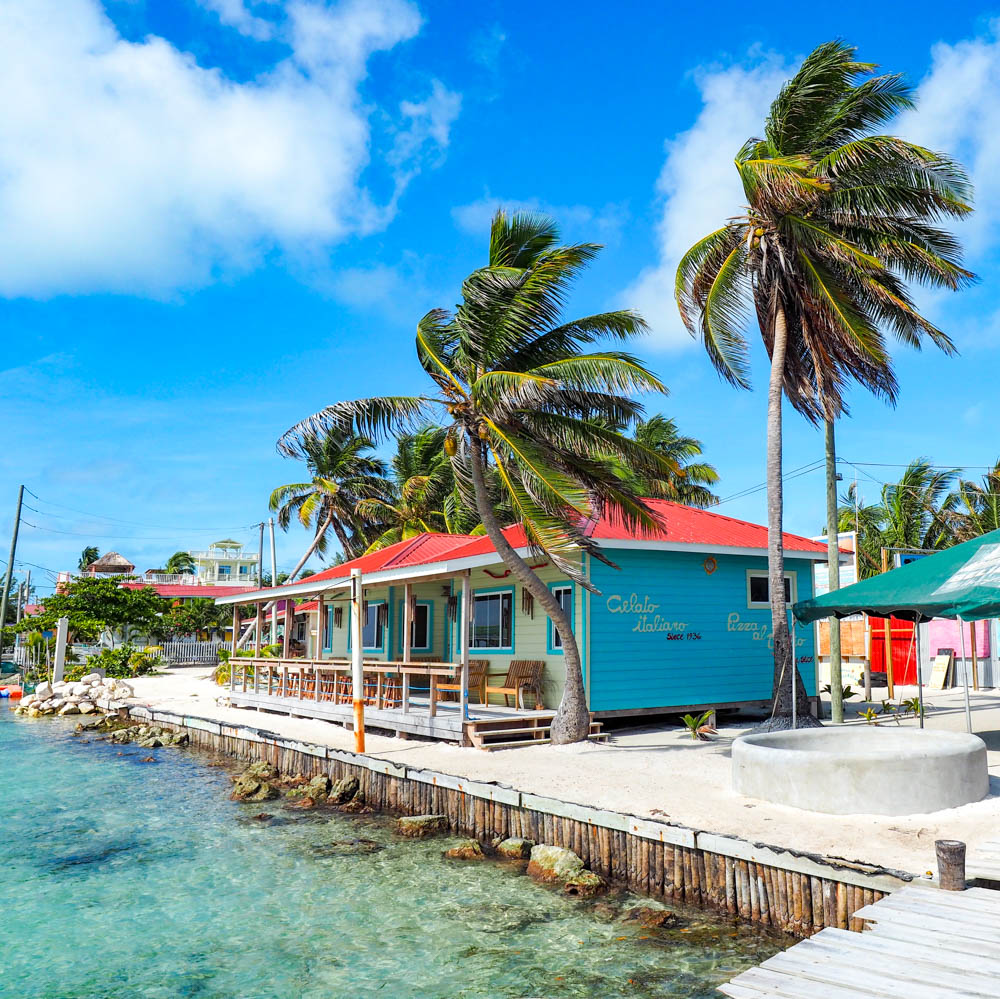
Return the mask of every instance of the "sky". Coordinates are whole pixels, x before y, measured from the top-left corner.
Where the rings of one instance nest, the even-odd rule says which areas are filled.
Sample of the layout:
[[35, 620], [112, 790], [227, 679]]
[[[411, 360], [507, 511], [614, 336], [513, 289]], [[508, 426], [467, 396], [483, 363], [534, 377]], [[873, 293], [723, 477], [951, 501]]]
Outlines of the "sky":
[[[567, 309], [577, 315], [625, 306], [641, 310], [652, 330], [635, 348], [669, 386], [669, 396], [645, 400], [704, 443], [705, 457], [720, 470], [720, 513], [763, 522], [766, 358], [756, 350], [751, 393], [725, 386], [679, 321], [671, 288], [679, 254], [741, 208], [733, 154], [759, 127], [776, 90], [813, 46], [837, 36], [859, 46], [860, 56], [912, 80], [920, 105], [895, 124], [898, 134], [961, 158], [975, 183], [977, 212], [958, 228], [979, 283], [961, 294], [918, 292], [919, 305], [957, 342], [959, 356], [893, 347], [901, 391], [895, 410], [858, 392], [837, 432], [846, 483], [856, 476], [866, 501], [919, 455], [977, 477], [1000, 457], [991, 415], [1000, 320], [994, 289], [1000, 272], [1000, 4], [905, 5], [844, 2], [809, 7], [777, 0], [760, 9], [721, 0], [707, 13], [696, 5], [380, 0], [0, 0], [0, 272], [2, 447], [0, 451], [0, 539], [9, 538], [18, 483], [28, 489], [15, 570], [30, 567], [43, 596], [55, 571], [74, 568], [84, 545], [122, 552], [142, 570], [161, 566], [170, 553], [230, 536], [254, 546], [272, 488], [304, 478], [302, 466], [277, 454], [274, 441], [293, 423], [336, 400], [421, 390], [412, 333], [428, 308], [455, 305], [462, 277], [485, 261], [489, 218], [498, 205], [550, 213], [567, 241], [592, 240], [606, 247], [575, 289]], [[786, 529], [816, 535], [826, 519], [822, 470], [807, 470], [822, 458], [822, 434], [789, 410], [785, 417]], [[309, 539], [297, 525], [278, 537], [278, 570], [294, 565]]]

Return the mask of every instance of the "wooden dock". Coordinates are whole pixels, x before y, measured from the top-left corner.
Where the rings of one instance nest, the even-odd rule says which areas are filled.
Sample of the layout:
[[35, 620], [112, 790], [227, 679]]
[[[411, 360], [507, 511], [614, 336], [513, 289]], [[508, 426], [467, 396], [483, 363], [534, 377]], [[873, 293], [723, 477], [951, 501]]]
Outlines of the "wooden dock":
[[949, 997], [996, 999], [1000, 994], [1000, 891], [974, 887], [961, 892], [942, 891], [929, 884], [908, 886], [854, 913], [869, 925], [862, 933], [828, 927], [719, 987], [719, 991], [733, 999], [763, 999], [770, 996], [785, 999], [945, 999]]

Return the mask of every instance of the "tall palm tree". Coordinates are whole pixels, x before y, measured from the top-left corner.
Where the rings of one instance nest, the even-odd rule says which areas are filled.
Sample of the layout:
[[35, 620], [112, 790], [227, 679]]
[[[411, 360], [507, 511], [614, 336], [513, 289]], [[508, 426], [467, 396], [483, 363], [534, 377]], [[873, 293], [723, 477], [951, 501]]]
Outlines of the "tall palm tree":
[[313, 530], [313, 538], [288, 578], [293, 580], [314, 552], [324, 553], [326, 549], [326, 532], [332, 528], [344, 552], [350, 557], [360, 554], [364, 547], [359, 542], [361, 525], [355, 509], [362, 499], [382, 496], [385, 491], [385, 463], [371, 454], [373, 443], [369, 437], [357, 434], [348, 427], [332, 425], [322, 432], [303, 434], [297, 454], [306, 462], [311, 478], [307, 481], [287, 484], [274, 489], [269, 500], [270, 509], [277, 512], [277, 523], [286, 532], [294, 515], [305, 528]]
[[693, 460], [703, 454], [702, 442], [696, 438], [680, 434], [675, 421], [660, 413], [637, 423], [633, 431], [634, 438], [645, 446], [660, 453], [675, 466], [676, 472], [644, 482], [636, 483], [637, 490], [645, 495], [663, 498], [697, 507], [708, 507], [718, 503], [718, 497], [711, 489], [719, 480], [718, 472], [711, 464]]
[[960, 478], [957, 489], [957, 499], [961, 505], [954, 518], [955, 542], [969, 540], [994, 530], [1000, 529], [1000, 459], [985, 473], [980, 484]]
[[193, 574], [196, 568], [194, 560], [188, 551], [178, 551], [171, 555], [166, 562], [164, 569], [165, 573], [172, 574]]
[[98, 547], [92, 545], [84, 548], [81, 553], [78, 563], [78, 568], [81, 572], [86, 570], [93, 562], [97, 561], [100, 555]]
[[396, 452], [391, 461], [391, 474], [384, 497], [363, 499], [356, 506], [356, 513], [367, 522], [366, 532], [372, 539], [365, 551], [371, 552], [424, 532], [448, 530], [443, 506], [454, 485], [450, 463], [444, 451], [446, 429], [439, 427], [425, 427], [414, 433], [402, 434], [396, 438]]
[[475, 509], [500, 558], [548, 614], [563, 640], [566, 684], [551, 730], [554, 743], [584, 740], [590, 728], [579, 651], [570, 620], [550, 590], [509, 542], [491, 502], [488, 474], [492, 468], [506, 500], [524, 528], [530, 547], [585, 587], [578, 554], [581, 550], [604, 560], [600, 550], [584, 532], [587, 522], [607, 509], [632, 526], [658, 527], [655, 515], [618, 475], [616, 461], [647, 475], [674, 470], [669, 460], [611, 428], [641, 418], [641, 406], [630, 397], [635, 392], [664, 391], [663, 385], [637, 358], [616, 349], [592, 349], [596, 342], [607, 339], [626, 341], [645, 331], [645, 322], [632, 311], [615, 311], [563, 322], [560, 314], [572, 281], [601, 249], [596, 244], [559, 245], [556, 224], [541, 216], [498, 212], [492, 222], [488, 264], [467, 276], [456, 311], [432, 310], [417, 323], [417, 358], [434, 387], [431, 394], [414, 397], [382, 397], [334, 404], [287, 431], [278, 445], [287, 454], [301, 454], [302, 442], [320, 429], [353, 426], [371, 436], [445, 419], [445, 449], [464, 500]]
[[855, 48], [838, 41], [817, 47], [772, 103], [762, 138], [749, 138], [735, 160], [747, 201], [746, 212], [697, 242], [683, 257], [677, 270], [676, 295], [681, 317], [693, 335], [699, 335], [719, 375], [737, 387], [749, 388], [748, 312], [754, 312], [770, 362], [767, 433], [768, 549], [774, 656], [774, 726], [786, 725], [792, 709], [794, 682], [801, 698], [805, 694], [792, 654], [783, 594], [782, 501], [782, 396], [812, 422], [831, 421], [846, 410], [844, 393], [851, 380], [892, 402], [897, 388], [885, 342], [886, 331], [914, 347], [928, 340], [949, 354], [954, 347], [946, 335], [918, 313], [905, 287], [908, 279], [956, 290], [974, 277], [961, 267], [958, 240], [935, 221], [968, 215], [970, 191], [963, 169], [950, 158], [888, 135], [873, 134], [900, 111], [913, 106], [912, 92], [899, 75], [870, 76], [875, 66], [855, 60]]

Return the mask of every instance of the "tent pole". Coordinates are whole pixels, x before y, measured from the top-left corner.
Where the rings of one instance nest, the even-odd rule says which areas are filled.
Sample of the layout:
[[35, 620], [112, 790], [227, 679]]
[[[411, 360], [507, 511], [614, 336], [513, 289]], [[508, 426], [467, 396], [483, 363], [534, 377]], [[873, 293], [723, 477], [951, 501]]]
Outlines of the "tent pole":
[[958, 617], [960, 637], [962, 649], [963, 667], [964, 694], [965, 710], [967, 726], [967, 732], [972, 735], [972, 725], [968, 681], [968, 667], [966, 663], [966, 649], [965, 636], [962, 618]]
[[916, 668], [918, 687], [918, 720], [919, 728], [924, 729], [924, 722], [923, 687], [921, 661], [921, 648], [919, 628], [921, 623], [919, 621], [914, 623], [915, 644], [916, 654]]

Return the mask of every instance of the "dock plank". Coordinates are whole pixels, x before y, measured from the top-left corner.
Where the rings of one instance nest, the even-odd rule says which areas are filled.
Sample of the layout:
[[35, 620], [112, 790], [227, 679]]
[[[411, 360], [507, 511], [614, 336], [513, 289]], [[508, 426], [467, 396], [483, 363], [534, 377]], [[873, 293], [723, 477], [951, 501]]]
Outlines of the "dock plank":
[[719, 987], [721, 993], [735, 999], [968, 999], [996, 999], [1000, 992], [1000, 892], [978, 887], [959, 893], [946, 892], [928, 885], [908, 886], [856, 911], [855, 915], [870, 924], [863, 934], [830, 927], [774, 956]]

